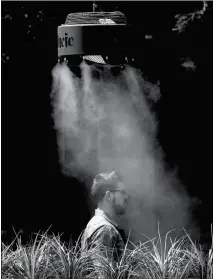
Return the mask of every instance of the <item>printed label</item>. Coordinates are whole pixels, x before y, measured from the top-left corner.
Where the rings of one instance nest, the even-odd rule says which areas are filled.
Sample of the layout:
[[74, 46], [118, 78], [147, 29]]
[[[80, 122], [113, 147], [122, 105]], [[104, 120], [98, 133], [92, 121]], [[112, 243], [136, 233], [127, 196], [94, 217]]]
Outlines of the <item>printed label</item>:
[[67, 55], [74, 55], [81, 54], [83, 50], [82, 43], [82, 28], [79, 26], [59, 26], [58, 29], [58, 56]]

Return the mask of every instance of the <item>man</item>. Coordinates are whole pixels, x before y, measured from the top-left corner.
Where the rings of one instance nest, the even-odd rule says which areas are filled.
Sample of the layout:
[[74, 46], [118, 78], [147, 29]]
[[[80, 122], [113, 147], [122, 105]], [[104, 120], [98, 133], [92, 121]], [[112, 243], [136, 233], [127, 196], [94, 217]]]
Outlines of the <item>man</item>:
[[117, 262], [119, 261], [122, 255], [122, 252], [125, 246], [126, 242], [124, 231], [120, 229], [117, 222], [120, 216], [124, 214], [127, 206], [128, 199], [128, 195], [124, 188], [124, 185], [120, 176], [114, 171], [109, 173], [102, 173], [97, 175], [94, 180], [91, 191], [91, 196], [97, 207], [94, 215], [87, 225], [82, 237], [81, 246], [83, 251], [98, 247], [102, 247], [103, 249], [99, 249], [100, 253], [115, 267]]

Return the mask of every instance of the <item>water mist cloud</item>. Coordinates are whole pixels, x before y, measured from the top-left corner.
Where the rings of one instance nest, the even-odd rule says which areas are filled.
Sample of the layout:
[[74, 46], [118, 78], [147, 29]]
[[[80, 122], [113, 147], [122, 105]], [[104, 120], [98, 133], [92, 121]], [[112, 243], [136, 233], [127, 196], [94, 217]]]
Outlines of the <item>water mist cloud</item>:
[[93, 77], [93, 67], [82, 63], [81, 67], [82, 73], [82, 78], [76, 77], [66, 65], [58, 65], [52, 70], [53, 80], [52, 102], [54, 123], [57, 131], [61, 166], [64, 172], [68, 175], [79, 177], [87, 174], [94, 176], [100, 172], [110, 171], [114, 169], [118, 171], [123, 175], [126, 187], [131, 196], [131, 205], [127, 214], [121, 222], [127, 233], [131, 227], [131, 236], [133, 241], [143, 240], [142, 233], [152, 237], [156, 237], [159, 221], [161, 233], [165, 234], [171, 229], [177, 229], [182, 227], [189, 228], [192, 224], [189, 212], [190, 201], [175, 173], [166, 171], [163, 160], [163, 154], [156, 140], [157, 122], [154, 114], [151, 110], [148, 101], [157, 101], [160, 95], [158, 86], [145, 81], [140, 73], [131, 67], [127, 67], [118, 77], [111, 77], [109, 72], [103, 72], [98, 80]]

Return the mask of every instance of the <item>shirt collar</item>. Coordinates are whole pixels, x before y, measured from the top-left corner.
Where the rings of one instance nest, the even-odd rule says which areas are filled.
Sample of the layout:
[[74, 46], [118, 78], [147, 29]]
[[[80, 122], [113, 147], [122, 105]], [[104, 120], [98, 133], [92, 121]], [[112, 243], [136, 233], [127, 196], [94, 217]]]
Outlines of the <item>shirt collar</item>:
[[96, 209], [95, 210], [95, 215], [100, 215], [104, 217], [106, 219], [111, 223], [117, 227], [119, 227], [119, 226], [115, 221], [110, 219], [108, 216], [102, 209], [98, 208]]

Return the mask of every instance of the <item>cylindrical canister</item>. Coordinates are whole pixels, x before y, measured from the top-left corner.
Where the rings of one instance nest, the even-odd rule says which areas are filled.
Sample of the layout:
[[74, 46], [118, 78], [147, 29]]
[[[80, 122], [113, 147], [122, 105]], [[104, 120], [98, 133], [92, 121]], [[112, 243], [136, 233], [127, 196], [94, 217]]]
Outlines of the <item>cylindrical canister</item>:
[[91, 24], [84, 24], [82, 25], [62, 25], [58, 27], [58, 56], [77, 55], [101, 55], [108, 54], [112, 52], [123, 52], [125, 44], [126, 24], [106, 24], [108, 25], [101, 24], [97, 25]]

